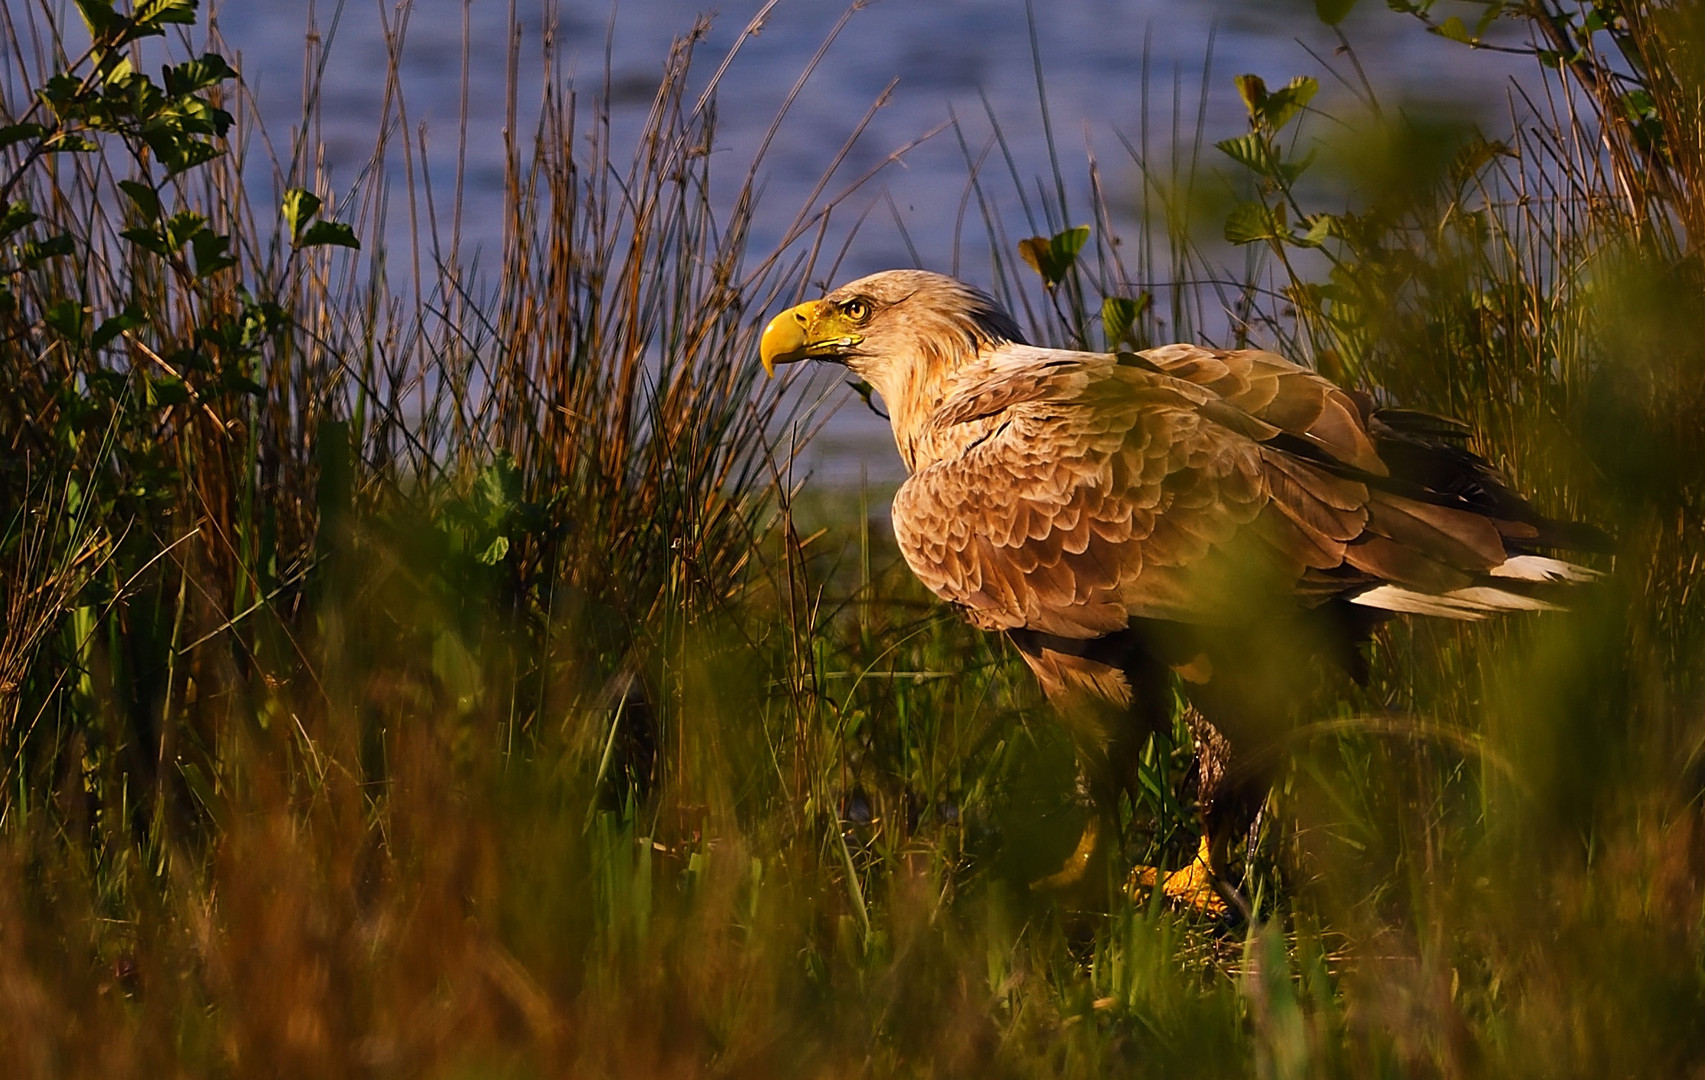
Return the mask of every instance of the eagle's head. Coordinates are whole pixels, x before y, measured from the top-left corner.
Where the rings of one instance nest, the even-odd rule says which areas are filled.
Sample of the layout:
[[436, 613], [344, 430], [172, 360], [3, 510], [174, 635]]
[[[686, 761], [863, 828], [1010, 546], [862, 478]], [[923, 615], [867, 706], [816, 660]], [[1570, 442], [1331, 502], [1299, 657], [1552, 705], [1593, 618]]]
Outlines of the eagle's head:
[[946, 275], [916, 270], [890, 270], [845, 284], [820, 300], [804, 303], [781, 313], [768, 324], [761, 338], [760, 353], [765, 369], [773, 375], [775, 364], [815, 359], [841, 363], [876, 390], [887, 408], [896, 443], [908, 469], [917, 469], [924, 429], [949, 392], [954, 374], [977, 357], [1006, 344], [1024, 342], [1015, 322], [987, 294]]
[[894, 390], [917, 381], [920, 374], [944, 375], [983, 348], [1024, 340], [1010, 316], [988, 295], [951, 277], [920, 270], [889, 270], [842, 285], [822, 299], [795, 306], [772, 319], [762, 335], [760, 353], [765, 369], [772, 374], [776, 365], [812, 358], [842, 363], [890, 399]]

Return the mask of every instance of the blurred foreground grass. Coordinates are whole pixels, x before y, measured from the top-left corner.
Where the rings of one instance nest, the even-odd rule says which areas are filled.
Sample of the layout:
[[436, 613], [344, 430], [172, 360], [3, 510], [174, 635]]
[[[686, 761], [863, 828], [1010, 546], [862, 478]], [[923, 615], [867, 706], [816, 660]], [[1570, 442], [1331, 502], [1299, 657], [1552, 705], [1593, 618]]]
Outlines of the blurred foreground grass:
[[[0, 102], [0, 174], [11, 202], [0, 306], [0, 599], [0, 1068], [6, 1076], [155, 1075], [1694, 1075], [1705, 1069], [1705, 722], [1700, 706], [1705, 344], [1701, 345], [1700, 33], [1692, 4], [1510, 10], [1541, 47], [1550, 101], [1502, 141], [1409, 116], [1350, 124], [1341, 166], [1295, 152], [1310, 89], [1242, 85], [1251, 128], [1226, 140], [1237, 204], [1211, 223], [1251, 256], [1235, 286], [1219, 285], [1193, 207], [1213, 180], [1134, 164], [1158, 232], [1121, 250], [1105, 222], [1074, 241], [1063, 194], [1038, 206], [1045, 291], [990, 225], [996, 279], [1045, 340], [1143, 344], [1212, 331], [1212, 320], [1406, 403], [1462, 417], [1542, 506], [1616, 531], [1615, 573], [1565, 614], [1472, 627], [1402, 624], [1378, 643], [1372, 684], [1306, 729], [1254, 846], [1261, 925], [1232, 933], [1140, 897], [1073, 912], [1028, 888], [1076, 839], [1071, 751], [1000, 641], [966, 628], [912, 581], [869, 511], [797, 501], [772, 443], [792, 400], [755, 382], [755, 326], [777, 298], [817, 275], [811, 260], [747, 252], [748, 197], [725, 219], [707, 201], [714, 114], [685, 93], [691, 38], [668, 60], [653, 115], [633, 147], [612, 146], [606, 114], [559, 92], [510, 166], [510, 233], [489, 295], [447, 263], [401, 289], [386, 280], [376, 190], [331, 191], [304, 128], [276, 165], [277, 198], [252, 200], [234, 161], [258, 150], [243, 93], [208, 59], [143, 86], [159, 38], [195, 15], [182, 0], [124, 9], [87, 1], [88, 34], [59, 24], [49, 3], [4, 26], [34, 96]], [[1174, 793], [1188, 754], [1155, 746], [1149, 800], [1131, 809], [1130, 859], [1175, 859], [1193, 843]], [[822, 227], [824, 207], [805, 207], [783, 251]], [[412, 164], [381, 137], [371, 175]]]

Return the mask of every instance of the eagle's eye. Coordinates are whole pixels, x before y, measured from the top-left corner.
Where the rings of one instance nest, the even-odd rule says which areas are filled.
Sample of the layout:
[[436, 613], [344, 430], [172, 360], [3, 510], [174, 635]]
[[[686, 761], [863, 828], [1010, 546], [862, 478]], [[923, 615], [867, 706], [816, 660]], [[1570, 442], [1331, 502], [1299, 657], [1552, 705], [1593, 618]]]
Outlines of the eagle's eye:
[[861, 324], [867, 321], [871, 313], [871, 306], [866, 300], [856, 298], [843, 302], [840, 306], [843, 315], [853, 323]]

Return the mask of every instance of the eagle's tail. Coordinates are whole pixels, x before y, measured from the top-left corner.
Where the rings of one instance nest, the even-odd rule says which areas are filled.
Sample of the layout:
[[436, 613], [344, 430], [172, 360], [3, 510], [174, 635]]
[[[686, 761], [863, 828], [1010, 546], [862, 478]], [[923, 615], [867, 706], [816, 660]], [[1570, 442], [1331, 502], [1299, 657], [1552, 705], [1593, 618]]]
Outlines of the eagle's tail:
[[1556, 587], [1593, 581], [1603, 576], [1599, 571], [1560, 559], [1532, 554], [1517, 554], [1492, 569], [1470, 586], [1435, 593], [1420, 591], [1393, 584], [1378, 585], [1348, 598], [1352, 603], [1381, 610], [1466, 620], [1478, 620], [1505, 612], [1561, 610], [1563, 606], [1544, 595], [1555, 592]]

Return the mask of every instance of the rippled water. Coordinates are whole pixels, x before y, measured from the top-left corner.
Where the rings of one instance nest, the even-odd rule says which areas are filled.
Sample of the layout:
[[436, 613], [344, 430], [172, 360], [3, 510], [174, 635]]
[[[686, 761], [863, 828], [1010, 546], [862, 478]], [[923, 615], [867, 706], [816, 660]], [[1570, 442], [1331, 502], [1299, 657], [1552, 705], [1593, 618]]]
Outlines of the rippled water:
[[[1204, 120], [1208, 143], [1242, 131], [1242, 109], [1230, 77], [1247, 70], [1277, 84], [1300, 72], [1321, 78], [1323, 110], [1349, 109], [1350, 98], [1308, 50], [1348, 72], [1336, 38], [1313, 17], [1313, 2], [1190, 3], [1162, 0], [1052, 0], [1035, 5], [1034, 35], [1024, 3], [983, 0], [880, 0], [855, 13], [805, 87], [767, 161], [768, 182], [754, 240], [762, 252], [800, 206], [860, 118], [894, 80], [896, 88], [836, 176], [843, 184], [953, 116], [976, 152], [990, 138], [984, 103], [999, 121], [1020, 174], [1033, 183], [1049, 169], [1031, 50], [1039, 50], [1056, 145], [1066, 163], [1073, 221], [1088, 220], [1086, 148], [1093, 147], [1111, 189], [1135, 190], [1132, 168], [1118, 136], [1138, 141], [1146, 120], [1156, 146], [1171, 141], [1175, 89], [1182, 109], [1180, 129], [1192, 132], [1206, 67], [1209, 90]], [[386, 25], [406, 26], [400, 71], [411, 131], [424, 124], [436, 191], [445, 200], [455, 171], [465, 40], [469, 77], [464, 249], [494, 252], [499, 242], [510, 5], [499, 0], [415, 0], [407, 9], [354, 0], [333, 26], [334, 4], [227, 2], [216, 18], [263, 110], [266, 130], [284, 133], [300, 118], [304, 46], [310, 24], [331, 42], [321, 111], [334, 183], [350, 185], [371, 152], [385, 87]], [[672, 38], [688, 30], [704, 6], [699, 0], [628, 0], [612, 12], [601, 4], [516, 2], [523, 72], [536, 75], [521, 91], [522, 130], [536, 114], [542, 46], [549, 29], [563, 69], [584, 95], [600, 89], [608, 42], [617, 131], [644, 115]], [[961, 147], [950, 132], [920, 145], [847, 204], [846, 221], [873, 207], [835, 275], [842, 280], [891, 266], [920, 264], [977, 279], [986, 265], [986, 239], [976, 216], [965, 221], [964, 244], [954, 243], [969, 171]], [[745, 41], [719, 89], [720, 150], [732, 178], [741, 176], [788, 90], [842, 12], [841, 4], [782, 0], [758, 36]], [[1368, 0], [1344, 28], [1385, 102], [1446, 96], [1497, 108], [1515, 62], [1446, 42]], [[890, 481], [900, 472], [883, 423], [854, 402], [841, 409], [807, 461], [833, 478]], [[762, 4], [741, 0], [722, 4], [698, 56], [706, 79]], [[1011, 237], [1029, 234], [1008, 181], [999, 210]]]

